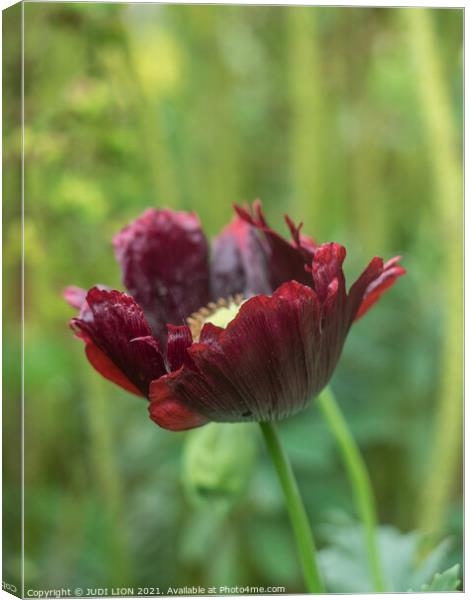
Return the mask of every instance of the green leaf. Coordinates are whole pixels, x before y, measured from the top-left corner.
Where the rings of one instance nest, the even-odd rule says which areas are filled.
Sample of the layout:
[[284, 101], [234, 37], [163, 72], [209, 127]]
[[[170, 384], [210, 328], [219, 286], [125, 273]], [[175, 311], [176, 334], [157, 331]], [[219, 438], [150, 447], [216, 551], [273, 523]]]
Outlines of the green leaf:
[[442, 573], [435, 574], [432, 580], [431, 584], [425, 584], [421, 586], [421, 591], [431, 592], [446, 591], [456, 591], [460, 583], [459, 573], [461, 565], [457, 564]]
[[[391, 526], [380, 526], [377, 531], [380, 553], [386, 581], [386, 591], [395, 592], [405, 592], [411, 590], [420, 590], [422, 585], [429, 581], [436, 571], [446, 566], [446, 557], [449, 551], [449, 540], [444, 540], [422, 561], [418, 560], [421, 535], [415, 531], [404, 533]], [[334, 593], [365, 593], [374, 591], [364, 543], [364, 534], [360, 525], [343, 523], [323, 525], [320, 531], [329, 544], [319, 552], [319, 562], [326, 581], [328, 591]]]

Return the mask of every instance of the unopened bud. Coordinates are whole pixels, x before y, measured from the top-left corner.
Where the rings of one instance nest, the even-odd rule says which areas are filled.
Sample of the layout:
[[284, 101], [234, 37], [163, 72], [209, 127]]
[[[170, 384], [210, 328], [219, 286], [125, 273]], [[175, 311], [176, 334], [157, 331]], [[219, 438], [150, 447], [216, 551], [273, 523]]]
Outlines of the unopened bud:
[[246, 489], [252, 470], [256, 453], [257, 441], [257, 431], [254, 423], [210, 423], [199, 429], [195, 429], [188, 434], [184, 450], [183, 463], [183, 477], [184, 485], [190, 500], [199, 506], [205, 504], [221, 504], [227, 507], [236, 501]]

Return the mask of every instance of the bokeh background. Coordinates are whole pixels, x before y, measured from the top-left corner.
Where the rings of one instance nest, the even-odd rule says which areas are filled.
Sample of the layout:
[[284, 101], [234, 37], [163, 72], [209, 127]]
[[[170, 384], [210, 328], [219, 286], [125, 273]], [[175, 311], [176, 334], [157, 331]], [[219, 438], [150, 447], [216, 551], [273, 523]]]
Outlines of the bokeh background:
[[[188, 436], [161, 430], [148, 419], [145, 403], [100, 378], [87, 364], [82, 346], [66, 326], [73, 312], [61, 299], [62, 289], [70, 282], [87, 288], [98, 282], [122, 288], [111, 246], [112, 235], [149, 206], [197, 211], [210, 237], [232, 218], [232, 203], [262, 199], [269, 221], [286, 233], [282, 215], [286, 212], [319, 242], [337, 240], [348, 247], [346, 271], [351, 281], [372, 257], [402, 254], [408, 273], [366, 318], [353, 327], [332, 384], [369, 467], [377, 500], [389, 589], [406, 590], [430, 579], [433, 572], [462, 562], [461, 436], [462, 386], [462, 10], [26, 3], [25, 10], [25, 389], [25, 571], [27, 588], [200, 585], [279, 585], [294, 593], [304, 590], [295, 550], [275, 473], [254, 430], [256, 449], [246, 490], [230, 506], [218, 511], [210, 498], [195, 505], [186, 489], [184, 468]], [[370, 588], [351, 490], [329, 432], [313, 402], [307, 411], [281, 424], [281, 434], [296, 472], [318, 542], [329, 591], [366, 591]], [[21, 314], [16, 290], [20, 228], [13, 212], [4, 234], [6, 336], [16, 327]], [[15, 414], [5, 414], [5, 496], [15, 478]], [[4, 164], [14, 173], [18, 158], [18, 126], [5, 123]], [[6, 502], [6, 533], [17, 547], [8, 560], [17, 560], [20, 550], [14, 532], [15, 509], [13, 500]], [[5, 361], [6, 377], [17, 371], [14, 336]], [[6, 74], [19, 70], [18, 56], [4, 53]], [[6, 94], [18, 103], [20, 90], [13, 86]], [[17, 191], [13, 180], [6, 181], [6, 196]], [[8, 391], [19, 404], [19, 387]]]

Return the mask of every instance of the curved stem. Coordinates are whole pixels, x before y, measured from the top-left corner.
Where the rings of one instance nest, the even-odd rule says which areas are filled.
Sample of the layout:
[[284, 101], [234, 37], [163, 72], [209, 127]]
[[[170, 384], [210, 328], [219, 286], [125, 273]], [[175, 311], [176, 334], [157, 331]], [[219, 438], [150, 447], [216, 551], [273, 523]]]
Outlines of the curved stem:
[[376, 592], [384, 591], [384, 578], [381, 563], [376, 532], [377, 522], [375, 504], [371, 482], [365, 464], [353, 437], [341, 412], [331, 389], [327, 387], [321, 393], [316, 400], [335, 438], [348, 474], [353, 490], [357, 509], [364, 528], [367, 555], [373, 580], [374, 588]]
[[289, 460], [283, 449], [276, 427], [273, 423], [260, 423], [267, 447], [277, 471], [284, 494], [287, 508], [296, 540], [304, 577], [309, 593], [321, 593], [325, 591], [318, 569], [316, 558], [316, 550], [309, 522]]

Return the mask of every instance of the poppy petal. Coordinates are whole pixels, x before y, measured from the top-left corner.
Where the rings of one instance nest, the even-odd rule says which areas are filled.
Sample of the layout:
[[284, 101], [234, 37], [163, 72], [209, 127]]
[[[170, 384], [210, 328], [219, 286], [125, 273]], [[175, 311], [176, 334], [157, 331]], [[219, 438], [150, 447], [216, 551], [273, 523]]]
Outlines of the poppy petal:
[[336, 243], [328, 243], [320, 245], [316, 248], [312, 264], [312, 275], [314, 283], [314, 288], [320, 300], [323, 301], [327, 298], [330, 284], [337, 279], [338, 285], [337, 293], [345, 297], [345, 280], [342, 268], [342, 265], [346, 256], [346, 251], [344, 247]]
[[[164, 362], [156, 340], [154, 348], [148, 344], [132, 342], [136, 338], [151, 336], [151, 330], [145, 319], [142, 310], [130, 296], [114, 290], [109, 291], [92, 288], [88, 293], [86, 299], [88, 310], [78, 318], [71, 320], [72, 326], [87, 344], [87, 356], [100, 373], [112, 380], [121, 376], [112, 370], [111, 364], [144, 395], [148, 395], [148, 387], [152, 380], [166, 373]], [[89, 341], [93, 343], [110, 361], [106, 363], [102, 356], [97, 354], [94, 348], [88, 349]], [[125, 387], [120, 380], [119, 385]]]
[[255, 294], [264, 293], [270, 293], [271, 287], [268, 278], [267, 266], [269, 254], [268, 249], [259, 236], [256, 228], [237, 215], [222, 231], [214, 240], [212, 246], [211, 278], [213, 299], [224, 298], [240, 293], [248, 297]]
[[198, 341], [208, 344], [217, 343], [219, 337], [224, 330], [222, 327], [217, 326], [210, 322], [208, 322], [203, 325], [200, 335], [200, 340]]
[[267, 274], [269, 283], [272, 291], [277, 288], [286, 281], [295, 280], [306, 285], [312, 286], [312, 280], [310, 274], [306, 271], [305, 266], [311, 264], [312, 253], [307, 250], [307, 245], [300, 247], [297, 246], [296, 239], [300, 240], [300, 236], [295, 239], [293, 244], [286, 240], [276, 232], [270, 228], [264, 216], [260, 202], [256, 201], [251, 212], [248, 209], [235, 205], [235, 209], [240, 218], [258, 229], [263, 235], [266, 243], [267, 255]]
[[288, 215], [286, 214], [284, 218], [289, 228], [291, 235], [293, 241], [297, 249], [304, 255], [304, 259], [306, 263], [311, 262], [315, 251], [318, 245], [313, 239], [306, 235], [301, 232], [302, 226], [303, 228], [303, 223], [300, 223], [297, 227]]
[[171, 392], [171, 387], [167, 385], [166, 381], [173, 378], [177, 377], [179, 372], [177, 371], [152, 382], [150, 388], [150, 397], [149, 412], [151, 419], [163, 428], [174, 431], [182, 431], [201, 426], [207, 423], [209, 419], [191, 408], [190, 405], [182, 401]]
[[126, 390], [137, 395], [142, 396], [144, 395], [126, 376], [113, 362], [110, 358], [91, 341], [89, 341], [85, 347], [85, 353], [91, 365], [105, 378]]
[[178, 369], [184, 364], [191, 365], [192, 361], [186, 350], [192, 343], [192, 335], [188, 326], [178, 326], [168, 325], [167, 354], [167, 362], [171, 371], [174, 371]]
[[195, 214], [165, 209], [161, 210], [149, 209], [114, 237], [113, 243], [117, 259], [121, 266], [124, 284], [143, 309], [155, 335], [161, 339], [165, 332], [167, 323], [183, 324], [185, 317], [208, 303], [210, 299], [209, 292], [208, 244], [200, 226], [199, 220]]
[[194, 361], [196, 369], [184, 367], [152, 384], [151, 403], [176, 402], [212, 421], [265, 421], [283, 418], [302, 409], [310, 398], [319, 392], [328, 381], [340, 355], [346, 332], [341, 339], [333, 338], [335, 343], [325, 348], [322, 340], [324, 335], [329, 333], [329, 323], [321, 333], [319, 325], [321, 308], [316, 293], [310, 288], [294, 281], [281, 286], [271, 297], [257, 296], [244, 303], [235, 319], [222, 331], [211, 337], [210, 343], [196, 343], [188, 350]]
[[362, 301], [355, 315], [354, 319], [355, 321], [361, 318], [380, 298], [384, 292], [392, 286], [399, 277], [407, 273], [404, 268], [397, 264], [402, 257], [398, 256], [391, 259], [384, 265], [381, 273], [368, 284], [363, 295]]
[[[91, 317], [90, 309], [86, 301], [86, 297], [88, 290], [75, 286], [69, 286], [63, 291], [63, 296], [69, 305], [79, 310], [78, 318], [85, 320], [89, 320]], [[110, 290], [110, 288], [101, 284], [97, 284], [95, 287], [100, 290]]]
[[354, 321], [364, 297], [366, 290], [370, 283], [380, 276], [383, 270], [383, 260], [377, 256], [372, 259], [356, 281], [351, 286], [348, 293], [348, 307], [349, 319], [351, 323]]
[[63, 296], [67, 303], [74, 308], [80, 310], [85, 302], [87, 293], [86, 289], [75, 286], [67, 286], [63, 292]]

